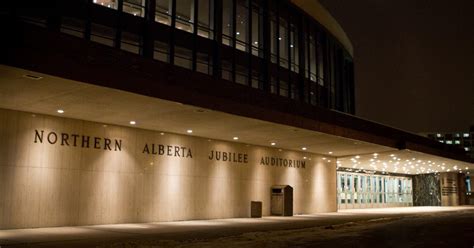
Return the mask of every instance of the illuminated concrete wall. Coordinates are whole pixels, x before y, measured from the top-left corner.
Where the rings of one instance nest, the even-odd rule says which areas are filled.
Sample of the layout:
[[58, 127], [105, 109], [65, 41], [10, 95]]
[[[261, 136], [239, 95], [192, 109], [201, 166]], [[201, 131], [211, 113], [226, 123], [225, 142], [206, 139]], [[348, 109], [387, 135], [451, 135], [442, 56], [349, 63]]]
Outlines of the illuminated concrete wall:
[[[0, 109], [0, 229], [51, 226], [80, 225], [111, 223], [144, 222], [237, 217], [250, 217], [250, 201], [263, 201], [263, 215], [269, 215], [270, 187], [277, 184], [288, 184], [294, 187], [294, 214], [336, 211], [336, 170], [335, 159], [323, 159], [318, 155], [207, 139], [103, 124]], [[211, 151], [227, 151], [234, 162], [223, 161], [209, 158]], [[266, 164], [272, 157], [274, 164]]]

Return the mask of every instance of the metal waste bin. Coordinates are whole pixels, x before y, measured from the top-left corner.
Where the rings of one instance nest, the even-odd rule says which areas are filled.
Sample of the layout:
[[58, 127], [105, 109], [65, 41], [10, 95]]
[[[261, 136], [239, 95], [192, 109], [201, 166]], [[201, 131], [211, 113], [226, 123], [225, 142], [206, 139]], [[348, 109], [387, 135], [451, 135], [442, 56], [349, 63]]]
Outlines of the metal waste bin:
[[262, 202], [260, 201], [251, 201], [251, 218], [261, 218], [262, 216]]
[[276, 185], [271, 187], [271, 215], [280, 216], [293, 216], [293, 189], [291, 186], [287, 185]]

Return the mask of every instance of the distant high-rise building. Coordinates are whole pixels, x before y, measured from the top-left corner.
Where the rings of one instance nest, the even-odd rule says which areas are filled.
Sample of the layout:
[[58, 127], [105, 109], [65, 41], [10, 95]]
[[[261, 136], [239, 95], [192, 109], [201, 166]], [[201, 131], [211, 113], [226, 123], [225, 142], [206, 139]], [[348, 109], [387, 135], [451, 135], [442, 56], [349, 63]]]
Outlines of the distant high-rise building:
[[468, 131], [450, 132], [425, 133], [423, 134], [428, 137], [436, 140], [439, 142], [444, 143], [450, 145], [455, 145], [463, 148], [466, 152], [466, 154], [472, 158], [474, 158], [474, 125], [472, 125]]

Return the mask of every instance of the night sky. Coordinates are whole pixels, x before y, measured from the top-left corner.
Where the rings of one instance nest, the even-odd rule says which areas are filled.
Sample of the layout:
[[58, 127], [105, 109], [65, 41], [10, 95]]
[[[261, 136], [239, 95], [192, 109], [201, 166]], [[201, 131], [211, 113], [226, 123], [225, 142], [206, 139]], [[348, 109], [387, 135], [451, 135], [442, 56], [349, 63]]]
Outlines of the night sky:
[[354, 57], [356, 85], [356, 115], [370, 120], [413, 132], [458, 131], [468, 130], [469, 126], [474, 124], [474, 0], [457, 0], [451, 1], [429, 0], [319, 0], [339, 22], [353, 43], [355, 53]]

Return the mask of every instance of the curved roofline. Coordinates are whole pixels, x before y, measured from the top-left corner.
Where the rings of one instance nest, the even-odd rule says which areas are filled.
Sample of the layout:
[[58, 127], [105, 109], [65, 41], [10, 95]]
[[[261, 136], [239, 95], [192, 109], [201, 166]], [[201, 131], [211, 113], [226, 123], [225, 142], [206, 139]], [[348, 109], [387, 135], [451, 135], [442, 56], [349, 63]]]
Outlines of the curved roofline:
[[329, 12], [326, 8], [319, 3], [319, 1], [315, 0], [307, 1], [309, 0], [290, 0], [290, 2], [297, 6], [316, 20], [330, 32], [345, 48], [352, 57], [354, 53], [352, 43], [343, 29], [340, 25]]

